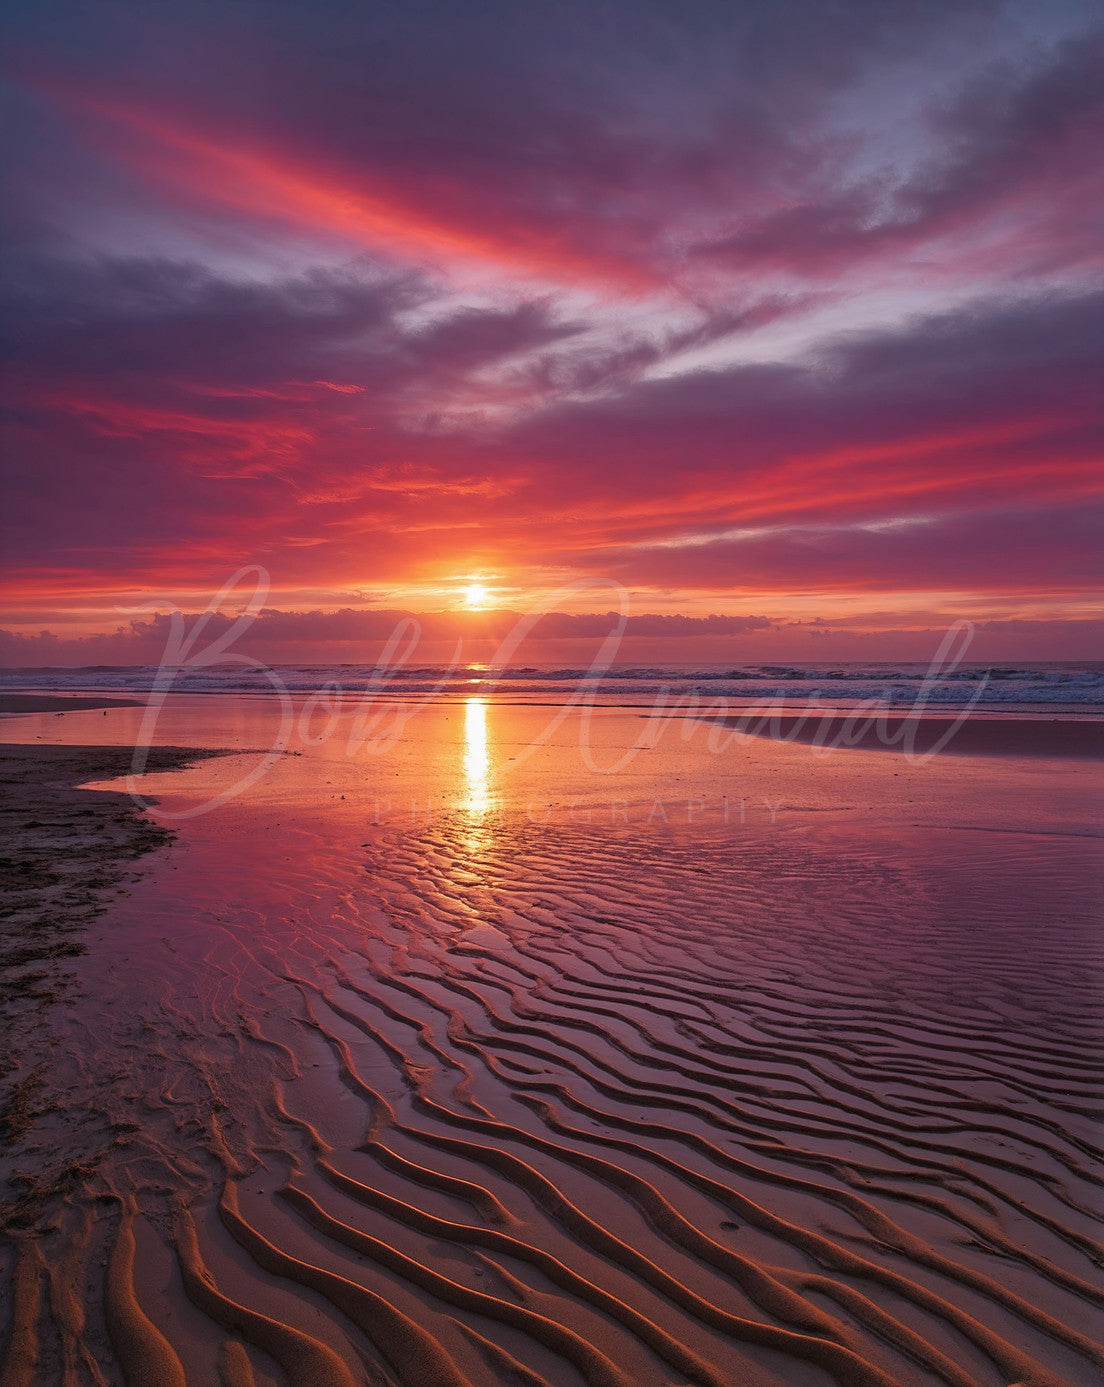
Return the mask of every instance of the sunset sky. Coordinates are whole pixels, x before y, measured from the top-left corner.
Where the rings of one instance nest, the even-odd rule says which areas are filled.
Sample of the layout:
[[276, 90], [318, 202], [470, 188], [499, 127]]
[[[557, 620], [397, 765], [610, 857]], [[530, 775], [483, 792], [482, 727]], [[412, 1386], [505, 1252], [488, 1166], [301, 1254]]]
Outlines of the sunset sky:
[[612, 3], [403, 3], [18, 0], [10, 9], [1, 99], [9, 149], [5, 219], [5, 574], [0, 661], [8, 665], [156, 662], [163, 633], [154, 609], [198, 611], [242, 564], [265, 566], [273, 584], [257, 639], [269, 659], [355, 659], [370, 656], [398, 610], [424, 614], [431, 638], [508, 628], [511, 617], [577, 580], [544, 630], [547, 659], [569, 658], [626, 590], [634, 617], [627, 657], [681, 660], [928, 658], [939, 631], [960, 616], [979, 625], [976, 658], [1086, 658], [1099, 654], [1102, 326], [1104, 14], [1098, 4], [911, 0], [616, 0]]

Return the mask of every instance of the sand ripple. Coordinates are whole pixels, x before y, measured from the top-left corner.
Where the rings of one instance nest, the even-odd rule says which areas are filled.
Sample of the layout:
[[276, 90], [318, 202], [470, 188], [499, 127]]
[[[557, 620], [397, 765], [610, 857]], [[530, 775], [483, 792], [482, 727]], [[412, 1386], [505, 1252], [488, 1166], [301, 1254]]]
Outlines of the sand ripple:
[[[197, 927], [99, 980], [102, 1007], [54, 1082], [56, 1169], [8, 1216], [15, 1304], [5, 1383], [248, 1384], [661, 1387], [836, 1383], [848, 1387], [1090, 1384], [1101, 1375], [1100, 991], [1089, 904], [1074, 885], [1091, 844], [977, 845], [950, 834], [897, 853], [846, 831], [721, 838], [557, 830], [456, 816], [408, 832], [380, 831], [343, 862], [307, 834], [267, 903], [218, 906], [218, 882], [181, 891]], [[40, 1162], [48, 1156], [47, 1113], [36, 1128]]]

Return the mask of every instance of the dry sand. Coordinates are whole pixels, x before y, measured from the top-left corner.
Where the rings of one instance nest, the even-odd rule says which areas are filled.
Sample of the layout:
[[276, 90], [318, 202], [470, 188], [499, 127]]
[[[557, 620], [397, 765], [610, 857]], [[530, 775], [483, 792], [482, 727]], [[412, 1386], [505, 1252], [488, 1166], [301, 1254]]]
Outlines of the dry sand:
[[[43, 1383], [457, 1387], [820, 1387], [999, 1387], [1097, 1383], [1101, 1374], [1100, 976], [1093, 896], [1100, 845], [1074, 835], [984, 835], [839, 820], [775, 829], [541, 827], [491, 810], [369, 828], [350, 808], [326, 814], [261, 805], [200, 819], [140, 865], [133, 854], [161, 840], [121, 796], [64, 787], [126, 768], [125, 749], [5, 748], [11, 816], [31, 838], [15, 854], [21, 946], [39, 948], [35, 1027], [10, 1052], [22, 1091], [6, 1146], [6, 1387]], [[81, 957], [50, 956], [51, 942], [89, 946]], [[124, 884], [134, 893], [89, 919]]]

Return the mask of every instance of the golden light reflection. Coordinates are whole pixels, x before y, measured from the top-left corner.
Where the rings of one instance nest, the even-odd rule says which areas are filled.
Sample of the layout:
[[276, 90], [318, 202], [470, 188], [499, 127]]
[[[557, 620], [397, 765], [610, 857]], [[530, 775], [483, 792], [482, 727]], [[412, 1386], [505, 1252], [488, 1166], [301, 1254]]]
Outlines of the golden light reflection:
[[487, 734], [486, 705], [482, 698], [470, 697], [465, 702], [464, 757], [463, 765], [468, 798], [467, 807], [473, 814], [484, 815], [490, 807], [488, 738]]

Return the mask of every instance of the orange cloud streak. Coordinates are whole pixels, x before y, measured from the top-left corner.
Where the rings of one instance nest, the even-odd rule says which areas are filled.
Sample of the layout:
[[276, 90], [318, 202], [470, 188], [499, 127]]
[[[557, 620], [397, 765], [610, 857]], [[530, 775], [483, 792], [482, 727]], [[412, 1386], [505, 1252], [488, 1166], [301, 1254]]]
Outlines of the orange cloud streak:
[[185, 183], [191, 195], [261, 218], [273, 218], [315, 233], [336, 234], [369, 248], [384, 248], [404, 259], [428, 255], [444, 261], [476, 261], [509, 272], [577, 282], [581, 277], [593, 288], [632, 293], [659, 286], [655, 277], [640, 267], [594, 253], [581, 254], [525, 224], [503, 225], [500, 217], [492, 228], [473, 225], [478, 214], [466, 220], [417, 205], [367, 171], [335, 174], [282, 151], [276, 152], [220, 131], [217, 137], [170, 123], [146, 110], [44, 82], [62, 103], [98, 116], [133, 133], [154, 148], [113, 148], [113, 152], [163, 183], [168, 173], [166, 154], [175, 155], [170, 180], [176, 191]]

